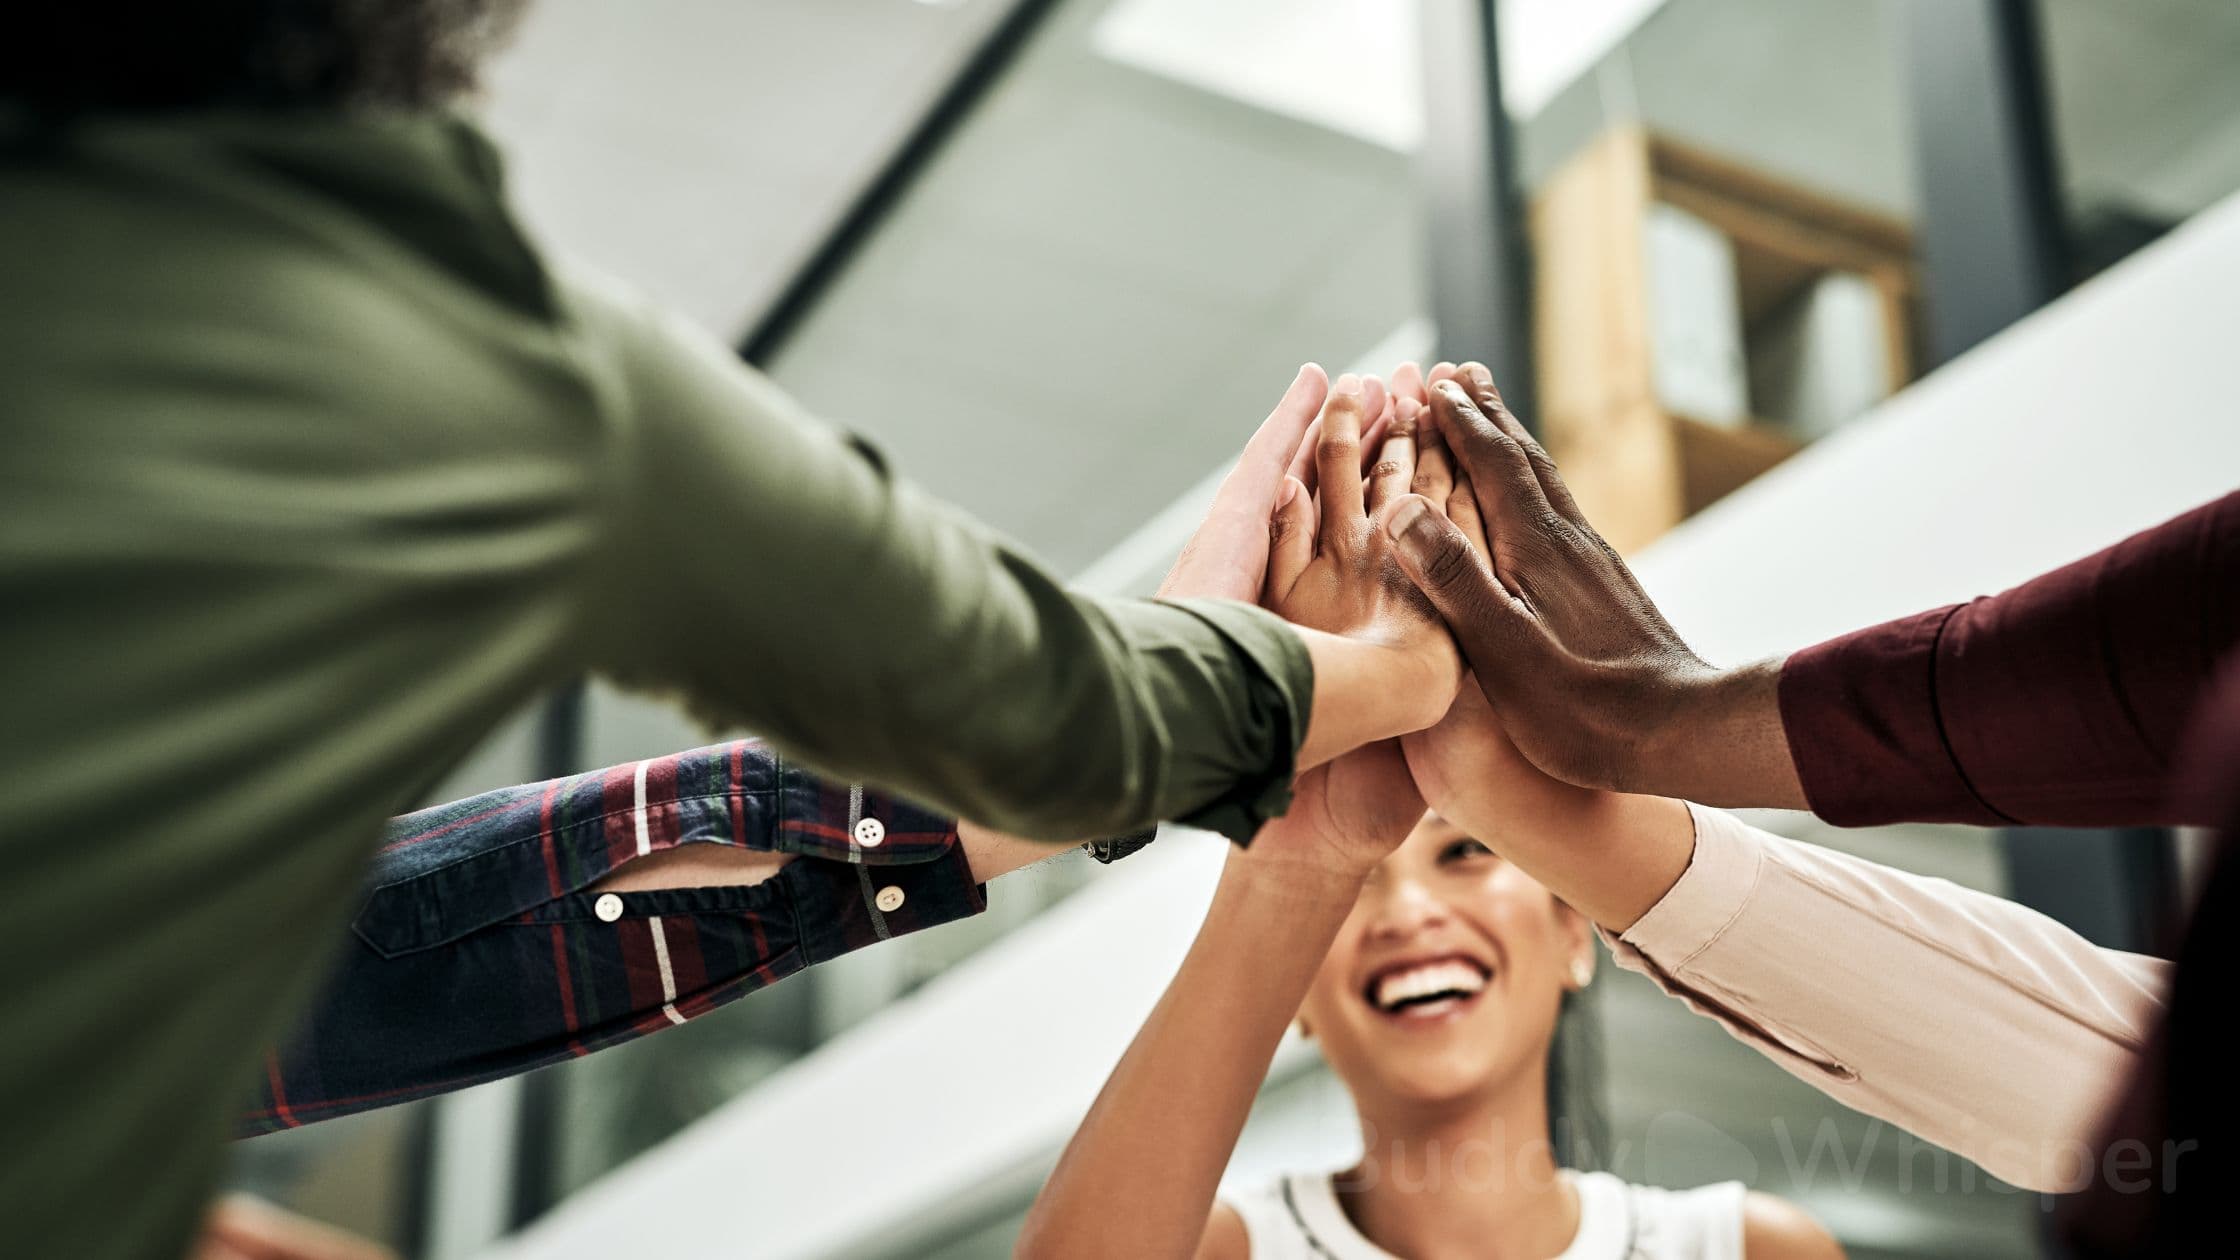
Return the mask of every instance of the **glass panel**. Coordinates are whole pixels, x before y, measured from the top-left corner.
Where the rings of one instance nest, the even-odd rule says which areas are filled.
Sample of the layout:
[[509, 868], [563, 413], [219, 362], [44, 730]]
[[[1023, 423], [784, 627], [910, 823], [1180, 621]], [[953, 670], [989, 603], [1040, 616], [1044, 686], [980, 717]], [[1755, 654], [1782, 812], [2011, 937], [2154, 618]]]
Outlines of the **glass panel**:
[[[1511, 88], [1524, 179], [1533, 202], [1541, 431], [1590, 517], [1621, 549], [1636, 550], [1802, 448], [1866, 414], [1917, 375], [1919, 280], [1910, 235], [1918, 209], [1910, 92], [1894, 2], [1846, 0], [1668, 0], [1536, 105]], [[2034, 1256], [2038, 1217], [2033, 1204], [1959, 1159], [1836, 1105], [1631, 975], [1607, 967], [1596, 985], [1603, 1049], [1596, 1058], [1610, 1131], [1599, 1160], [1628, 1179], [1684, 1187], [1732, 1177], [1800, 1204], [1834, 1231], [1852, 1254]], [[1785, 817], [1766, 826], [1895, 865], [2000, 893], [2007, 879], [1995, 836], [1952, 827], [1839, 830]], [[1503, 46], [1504, 74], [1531, 74], [1534, 49], [1518, 39]]]
[[1565, 28], [1533, 2], [1520, 7], [1502, 56], [1505, 75], [1534, 86], [1539, 51], [1524, 36], [1538, 29], [1561, 50], [1593, 46], [1614, 29], [1621, 35], [1561, 88], [1508, 91], [1523, 113], [1517, 125], [1520, 166], [1534, 209], [1538, 424], [1590, 517], [1622, 552], [1635, 550], [1808, 443], [1865, 413], [1912, 378], [1917, 360], [1916, 282], [1909, 229], [1915, 208], [1906, 97], [1889, 6], [1848, 0], [1671, 0], [1642, 17], [1639, 6], [1616, 5], [1601, 30]]
[[[1215, 5], [1074, 2], [1060, 8], [771, 366], [775, 376], [818, 411], [861, 428], [887, 446], [902, 469], [1029, 543], [1063, 569], [1086, 568], [1233, 453], [1305, 358], [1346, 366], [1424, 309], [1408, 153], [1280, 110], [1299, 101], [1265, 89], [1298, 73], [1320, 84], [1331, 47], [1274, 1]], [[1405, 24], [1385, 66], [1365, 55], [1353, 71], [1373, 83], [1407, 76]], [[1254, 56], [1193, 60], [1173, 52], [1215, 37]], [[1363, 30], [1364, 11], [1405, 6], [1321, 4]]]
[[2080, 278], [2105, 268], [2240, 187], [2240, 7], [2227, 0], [2040, 0], [2060, 176]]
[[426, 1128], [430, 1107], [423, 1103], [385, 1109], [235, 1143], [227, 1190], [253, 1196], [306, 1217], [393, 1248], [406, 1257], [419, 1254], [418, 1207], [426, 1165]]

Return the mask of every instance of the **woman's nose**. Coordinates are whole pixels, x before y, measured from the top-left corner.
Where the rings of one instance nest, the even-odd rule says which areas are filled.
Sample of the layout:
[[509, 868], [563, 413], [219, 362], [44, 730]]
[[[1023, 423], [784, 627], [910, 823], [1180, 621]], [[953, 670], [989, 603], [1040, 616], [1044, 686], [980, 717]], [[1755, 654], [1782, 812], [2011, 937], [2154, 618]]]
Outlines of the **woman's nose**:
[[1384, 882], [1372, 928], [1375, 934], [1385, 939], [1401, 938], [1445, 922], [1447, 915], [1445, 903], [1419, 881], [1411, 879], [1397, 879]]

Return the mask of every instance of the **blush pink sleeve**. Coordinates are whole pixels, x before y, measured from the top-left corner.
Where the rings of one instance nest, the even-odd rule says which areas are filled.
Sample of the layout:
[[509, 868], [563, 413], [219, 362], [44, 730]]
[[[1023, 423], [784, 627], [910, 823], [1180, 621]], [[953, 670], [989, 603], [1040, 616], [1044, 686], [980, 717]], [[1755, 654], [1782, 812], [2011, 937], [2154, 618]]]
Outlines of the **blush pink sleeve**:
[[1722, 811], [1691, 805], [1697, 832], [1692, 864], [1664, 897], [1620, 937], [1603, 935], [1619, 961], [1839, 1102], [1966, 1156], [2006, 1182], [2052, 1191], [2079, 1182], [2091, 1169], [2089, 1152], [2106, 1098], [2128, 1075], [2164, 1002], [2169, 964], [2157, 959], [2101, 949], [2042, 914], [2000, 898], [1761, 831]]

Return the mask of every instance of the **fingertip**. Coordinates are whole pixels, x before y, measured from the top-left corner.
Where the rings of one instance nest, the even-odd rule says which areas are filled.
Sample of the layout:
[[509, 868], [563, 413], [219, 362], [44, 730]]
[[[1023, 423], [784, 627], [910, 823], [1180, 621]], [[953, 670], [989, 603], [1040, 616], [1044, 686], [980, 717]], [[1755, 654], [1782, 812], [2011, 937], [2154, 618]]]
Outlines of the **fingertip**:
[[1366, 466], [1373, 461], [1391, 435], [1394, 422], [1394, 411], [1391, 403], [1389, 399], [1376, 418], [1365, 426], [1360, 438], [1365, 472]]
[[1402, 539], [1432, 508], [1429, 499], [1411, 492], [1394, 498], [1379, 514], [1378, 526], [1394, 541]]
[[1279, 541], [1290, 532], [1289, 526], [1311, 515], [1311, 509], [1306, 502], [1306, 490], [1296, 478], [1287, 477], [1285, 483], [1278, 491], [1274, 505], [1268, 516], [1270, 528]]
[[1315, 548], [1314, 509], [1308, 488], [1298, 477], [1286, 475], [1275, 511], [1271, 514], [1269, 567], [1263, 583], [1264, 590], [1278, 594], [1287, 590], [1310, 561]]
[[1392, 376], [1392, 387], [1395, 394], [1422, 401], [1425, 391], [1425, 377], [1420, 365], [1412, 361], [1399, 364]]
[[1337, 379], [1321, 406], [1322, 425], [1317, 441], [1317, 449], [1327, 452], [1350, 447], [1360, 441], [1364, 429], [1371, 425], [1377, 417], [1367, 409], [1367, 401], [1363, 396], [1359, 377], [1348, 374]]
[[1393, 423], [1388, 433], [1392, 436], [1407, 436], [1412, 438], [1416, 432], [1423, 406], [1411, 396], [1401, 395], [1393, 406]]

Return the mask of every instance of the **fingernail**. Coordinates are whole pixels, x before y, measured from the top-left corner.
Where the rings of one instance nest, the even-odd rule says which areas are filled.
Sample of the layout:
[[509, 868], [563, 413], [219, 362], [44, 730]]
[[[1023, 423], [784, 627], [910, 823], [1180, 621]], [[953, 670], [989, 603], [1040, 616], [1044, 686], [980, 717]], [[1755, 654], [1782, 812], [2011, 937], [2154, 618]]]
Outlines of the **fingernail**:
[[1461, 370], [1472, 382], [1481, 388], [1491, 389], [1493, 385], [1493, 379], [1491, 373], [1484, 365], [1473, 362], [1465, 365]]
[[1309, 378], [1311, 374], [1318, 370], [1317, 365], [1311, 362], [1301, 364], [1295, 375], [1295, 383]]
[[1347, 373], [1340, 376], [1333, 385], [1332, 392], [1338, 394], [1359, 395], [1362, 390], [1362, 380], [1357, 374]]
[[1387, 520], [1387, 529], [1390, 536], [1405, 548], [1413, 545], [1410, 537], [1415, 527], [1423, 518], [1428, 510], [1427, 504], [1419, 497], [1411, 496], [1400, 501]]

